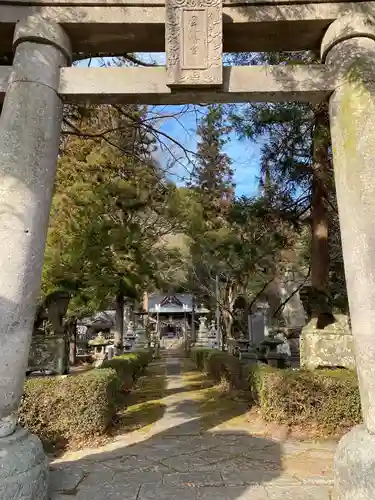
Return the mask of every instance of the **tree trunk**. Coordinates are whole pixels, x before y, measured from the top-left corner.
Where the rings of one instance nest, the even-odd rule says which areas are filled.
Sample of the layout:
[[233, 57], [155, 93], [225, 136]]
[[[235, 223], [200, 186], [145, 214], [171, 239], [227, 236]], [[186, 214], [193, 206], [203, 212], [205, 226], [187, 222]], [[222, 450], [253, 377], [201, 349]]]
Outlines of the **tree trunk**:
[[225, 298], [223, 302], [224, 307], [222, 312], [225, 325], [225, 336], [226, 340], [232, 337], [233, 317], [233, 308], [235, 300], [234, 295], [233, 285], [230, 281], [226, 286], [225, 294]]
[[115, 350], [121, 352], [123, 346], [124, 320], [124, 303], [125, 305], [124, 294], [121, 292], [119, 292], [116, 297], [116, 316], [115, 321], [116, 325], [114, 343]]
[[329, 154], [330, 141], [329, 126], [328, 103], [324, 102], [314, 109], [315, 123], [313, 137], [313, 163], [311, 207], [311, 272], [312, 298], [312, 316], [319, 318], [322, 316], [331, 315], [329, 295], [329, 268], [330, 264], [328, 235], [329, 229], [328, 200], [330, 186], [331, 166]]
[[76, 363], [76, 359], [77, 337], [77, 320], [76, 318], [72, 318], [69, 323], [68, 330], [69, 339], [70, 343], [69, 348], [69, 364], [73, 367]]

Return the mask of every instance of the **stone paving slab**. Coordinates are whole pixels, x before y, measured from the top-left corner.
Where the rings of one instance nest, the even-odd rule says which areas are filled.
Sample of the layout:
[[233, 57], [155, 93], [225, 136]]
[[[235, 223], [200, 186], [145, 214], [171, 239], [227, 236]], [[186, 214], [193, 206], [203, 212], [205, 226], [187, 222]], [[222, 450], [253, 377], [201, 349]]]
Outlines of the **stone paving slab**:
[[202, 471], [197, 472], [177, 473], [172, 473], [164, 474], [163, 481], [164, 484], [173, 485], [194, 486], [198, 487], [203, 486], [223, 486], [223, 480], [222, 476], [220, 472]]
[[176, 485], [178, 486], [166, 485], [143, 485], [139, 492], [138, 500], [196, 500], [197, 496], [197, 489], [194, 487]]
[[187, 393], [181, 390], [184, 386], [178, 359], [165, 359], [168, 378], [168, 396], [164, 399], [167, 407], [163, 417], [153, 425], [149, 433], [141, 435], [136, 431], [103, 448], [70, 454], [58, 460], [52, 465], [51, 478], [51, 500], [245, 500], [329, 500], [332, 483], [332, 460], [335, 447], [333, 443], [322, 443], [274, 440], [264, 436], [256, 436], [236, 428], [207, 432], [200, 428], [199, 407], [195, 401], [189, 399]]
[[213, 487], [203, 488], [198, 491], [198, 500], [257, 500], [270, 500], [265, 489], [264, 486], [256, 486], [247, 488], [239, 487], [232, 487], [226, 486], [221, 488]]

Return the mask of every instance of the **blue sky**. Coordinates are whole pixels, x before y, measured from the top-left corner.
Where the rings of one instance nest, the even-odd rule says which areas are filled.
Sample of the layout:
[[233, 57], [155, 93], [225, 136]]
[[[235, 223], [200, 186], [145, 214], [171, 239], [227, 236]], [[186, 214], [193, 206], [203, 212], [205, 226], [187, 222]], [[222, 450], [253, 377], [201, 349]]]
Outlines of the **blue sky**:
[[[187, 106], [152, 106], [151, 113], [162, 117], [153, 123], [160, 130], [190, 151], [196, 151], [197, 139], [196, 131], [198, 117], [205, 112], [205, 107]], [[251, 196], [257, 193], [258, 185], [260, 146], [249, 141], [239, 140], [233, 132], [226, 145], [225, 150], [232, 160], [237, 194]], [[162, 165], [170, 164], [171, 175], [178, 184], [183, 184], [188, 177], [191, 166], [185, 152], [175, 143], [164, 136], [157, 152], [157, 158]], [[158, 54], [138, 54], [137, 57], [143, 61], [160, 65], [165, 65], [165, 53]], [[102, 66], [103, 60], [90, 60], [90, 66]], [[77, 65], [87, 65], [87, 61], [81, 61]], [[110, 58], [105, 62], [110, 63]]]
[[[236, 191], [238, 195], [246, 195], [250, 196], [255, 194], [258, 188], [259, 160], [259, 146], [248, 141], [239, 140], [233, 132], [229, 137], [229, 140], [225, 147], [225, 151], [229, 155], [233, 162], [233, 167], [235, 174], [234, 180], [236, 185]], [[177, 118], [171, 117], [167, 118], [159, 123], [159, 129], [167, 134], [180, 143], [188, 150], [195, 151], [197, 144], [197, 137], [196, 133], [197, 125], [197, 116], [196, 111], [193, 107], [189, 108], [181, 106], [165, 106], [153, 108], [153, 111], [170, 116], [177, 113]], [[183, 183], [184, 179], [188, 177], [189, 167], [189, 162], [181, 148], [166, 139], [165, 141], [172, 151], [178, 161], [174, 160], [175, 164], [173, 168], [175, 175], [175, 179], [177, 183]], [[164, 163], [173, 156], [161, 146], [164, 151], [159, 151], [159, 162]], [[198, 112], [203, 113], [205, 108], [201, 108]]]

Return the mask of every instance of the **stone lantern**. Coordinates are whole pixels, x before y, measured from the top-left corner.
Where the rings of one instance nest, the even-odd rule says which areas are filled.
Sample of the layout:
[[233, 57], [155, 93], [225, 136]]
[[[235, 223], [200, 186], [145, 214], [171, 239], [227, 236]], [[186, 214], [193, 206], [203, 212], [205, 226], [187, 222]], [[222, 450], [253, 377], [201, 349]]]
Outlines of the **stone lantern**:
[[106, 348], [110, 343], [111, 345], [112, 341], [108, 339], [105, 339], [101, 332], [97, 337], [93, 339], [88, 342], [89, 346], [93, 347], [94, 349], [94, 366], [97, 367], [101, 366], [106, 357]]

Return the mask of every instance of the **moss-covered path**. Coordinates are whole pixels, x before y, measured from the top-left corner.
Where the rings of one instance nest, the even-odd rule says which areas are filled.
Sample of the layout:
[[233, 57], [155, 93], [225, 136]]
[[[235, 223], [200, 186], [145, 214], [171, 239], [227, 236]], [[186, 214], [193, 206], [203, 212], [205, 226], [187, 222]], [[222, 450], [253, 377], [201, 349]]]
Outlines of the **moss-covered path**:
[[251, 425], [244, 417], [248, 407], [240, 394], [227, 394], [224, 387], [216, 387], [206, 381], [200, 373], [193, 370], [188, 361], [165, 355], [162, 360], [153, 363], [144, 377], [140, 380], [127, 409], [120, 417], [122, 424], [118, 427], [132, 432], [118, 434], [111, 443], [99, 448], [66, 454], [52, 464], [51, 480], [52, 500], [153, 500], [289, 500], [330, 500], [331, 479], [331, 466], [335, 444], [291, 441], [266, 437], [262, 429]]

